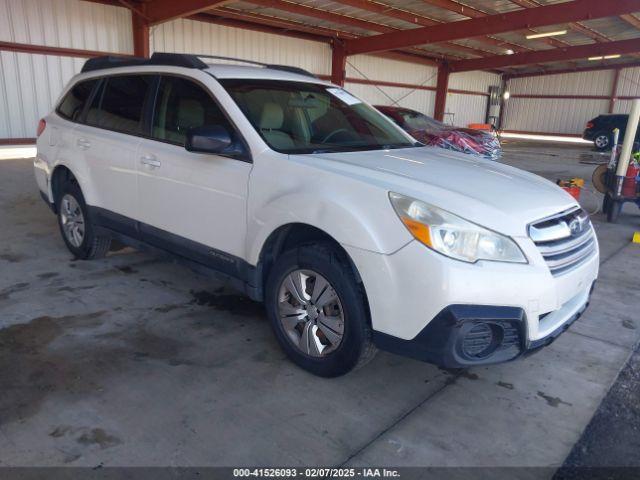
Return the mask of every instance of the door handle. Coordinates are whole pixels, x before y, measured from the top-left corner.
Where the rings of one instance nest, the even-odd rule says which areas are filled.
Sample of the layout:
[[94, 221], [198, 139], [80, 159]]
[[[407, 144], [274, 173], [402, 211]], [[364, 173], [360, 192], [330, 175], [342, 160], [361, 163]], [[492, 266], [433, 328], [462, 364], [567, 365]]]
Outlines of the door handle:
[[140, 162], [145, 165], [147, 165], [151, 167], [158, 168], [161, 166], [161, 162], [153, 155], [144, 155], [140, 157]]
[[91, 142], [88, 140], [84, 138], [78, 138], [76, 142], [77, 146], [82, 149], [85, 150], [90, 148], [91, 146]]

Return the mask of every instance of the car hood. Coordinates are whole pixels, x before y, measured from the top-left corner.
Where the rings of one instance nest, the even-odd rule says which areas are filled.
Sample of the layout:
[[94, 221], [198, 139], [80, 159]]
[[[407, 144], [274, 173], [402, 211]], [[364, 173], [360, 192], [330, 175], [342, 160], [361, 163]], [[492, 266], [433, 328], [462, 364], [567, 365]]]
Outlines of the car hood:
[[356, 179], [377, 185], [384, 189], [416, 198], [451, 212], [480, 225], [511, 236], [527, 236], [527, 224], [577, 205], [573, 198], [553, 183], [541, 177], [513, 167], [468, 155], [432, 147], [418, 147], [405, 149], [374, 151], [330, 153], [299, 156], [319, 168], [337, 171], [342, 175], [350, 175]]

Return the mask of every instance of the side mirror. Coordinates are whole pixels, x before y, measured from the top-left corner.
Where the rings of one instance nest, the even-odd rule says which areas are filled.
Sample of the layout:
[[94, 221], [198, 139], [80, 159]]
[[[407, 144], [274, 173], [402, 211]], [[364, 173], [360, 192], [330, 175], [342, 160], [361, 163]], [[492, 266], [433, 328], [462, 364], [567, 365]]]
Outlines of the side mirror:
[[217, 154], [234, 152], [225, 152], [233, 143], [230, 133], [225, 127], [218, 125], [204, 125], [197, 127], [193, 127], [188, 130], [185, 145], [186, 150], [199, 153], [212, 153]]

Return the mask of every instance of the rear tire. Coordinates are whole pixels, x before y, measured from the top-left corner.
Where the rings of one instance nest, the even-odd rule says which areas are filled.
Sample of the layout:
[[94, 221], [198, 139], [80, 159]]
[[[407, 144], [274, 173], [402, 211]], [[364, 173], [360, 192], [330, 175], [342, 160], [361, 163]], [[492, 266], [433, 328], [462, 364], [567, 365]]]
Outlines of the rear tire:
[[601, 151], [608, 150], [611, 146], [612, 141], [610, 133], [602, 131], [604, 132], [599, 132], [595, 134], [594, 139], [594, 145], [597, 150]]
[[111, 237], [97, 235], [89, 217], [88, 210], [80, 186], [73, 180], [67, 180], [62, 186], [56, 202], [59, 228], [67, 248], [76, 258], [85, 260], [103, 258], [109, 250], [111, 243]]
[[301, 246], [283, 253], [276, 261], [267, 278], [265, 303], [268, 317], [279, 343], [289, 358], [300, 367], [316, 375], [324, 377], [334, 377], [342, 375], [367, 363], [374, 357], [377, 350], [372, 343], [368, 309], [362, 284], [358, 282], [346, 255], [328, 242]]

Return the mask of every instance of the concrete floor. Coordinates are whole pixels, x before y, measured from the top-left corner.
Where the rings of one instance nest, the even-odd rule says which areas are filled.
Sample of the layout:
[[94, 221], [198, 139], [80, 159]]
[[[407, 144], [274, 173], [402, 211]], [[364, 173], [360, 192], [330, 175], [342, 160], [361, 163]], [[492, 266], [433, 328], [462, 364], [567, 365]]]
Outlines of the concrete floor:
[[[184, 268], [139, 252], [123, 251], [94, 262], [74, 261], [62, 243], [54, 217], [38, 197], [29, 160], [0, 160], [0, 466], [61, 465], [193, 466], [230, 465], [561, 466], [640, 338], [640, 323], [636, 314], [640, 248], [629, 243], [633, 229], [640, 229], [640, 211], [629, 205], [619, 225], [602, 224], [601, 214], [593, 216], [602, 248], [602, 271], [591, 309], [566, 333], [538, 355], [503, 365], [453, 372], [381, 352], [369, 366], [333, 381], [314, 377], [288, 363], [271, 333], [261, 306]], [[594, 166], [579, 163], [597, 156], [584, 147], [511, 141], [505, 145], [505, 161], [548, 177], [590, 176]], [[584, 192], [584, 207], [594, 211], [601, 198]]]

